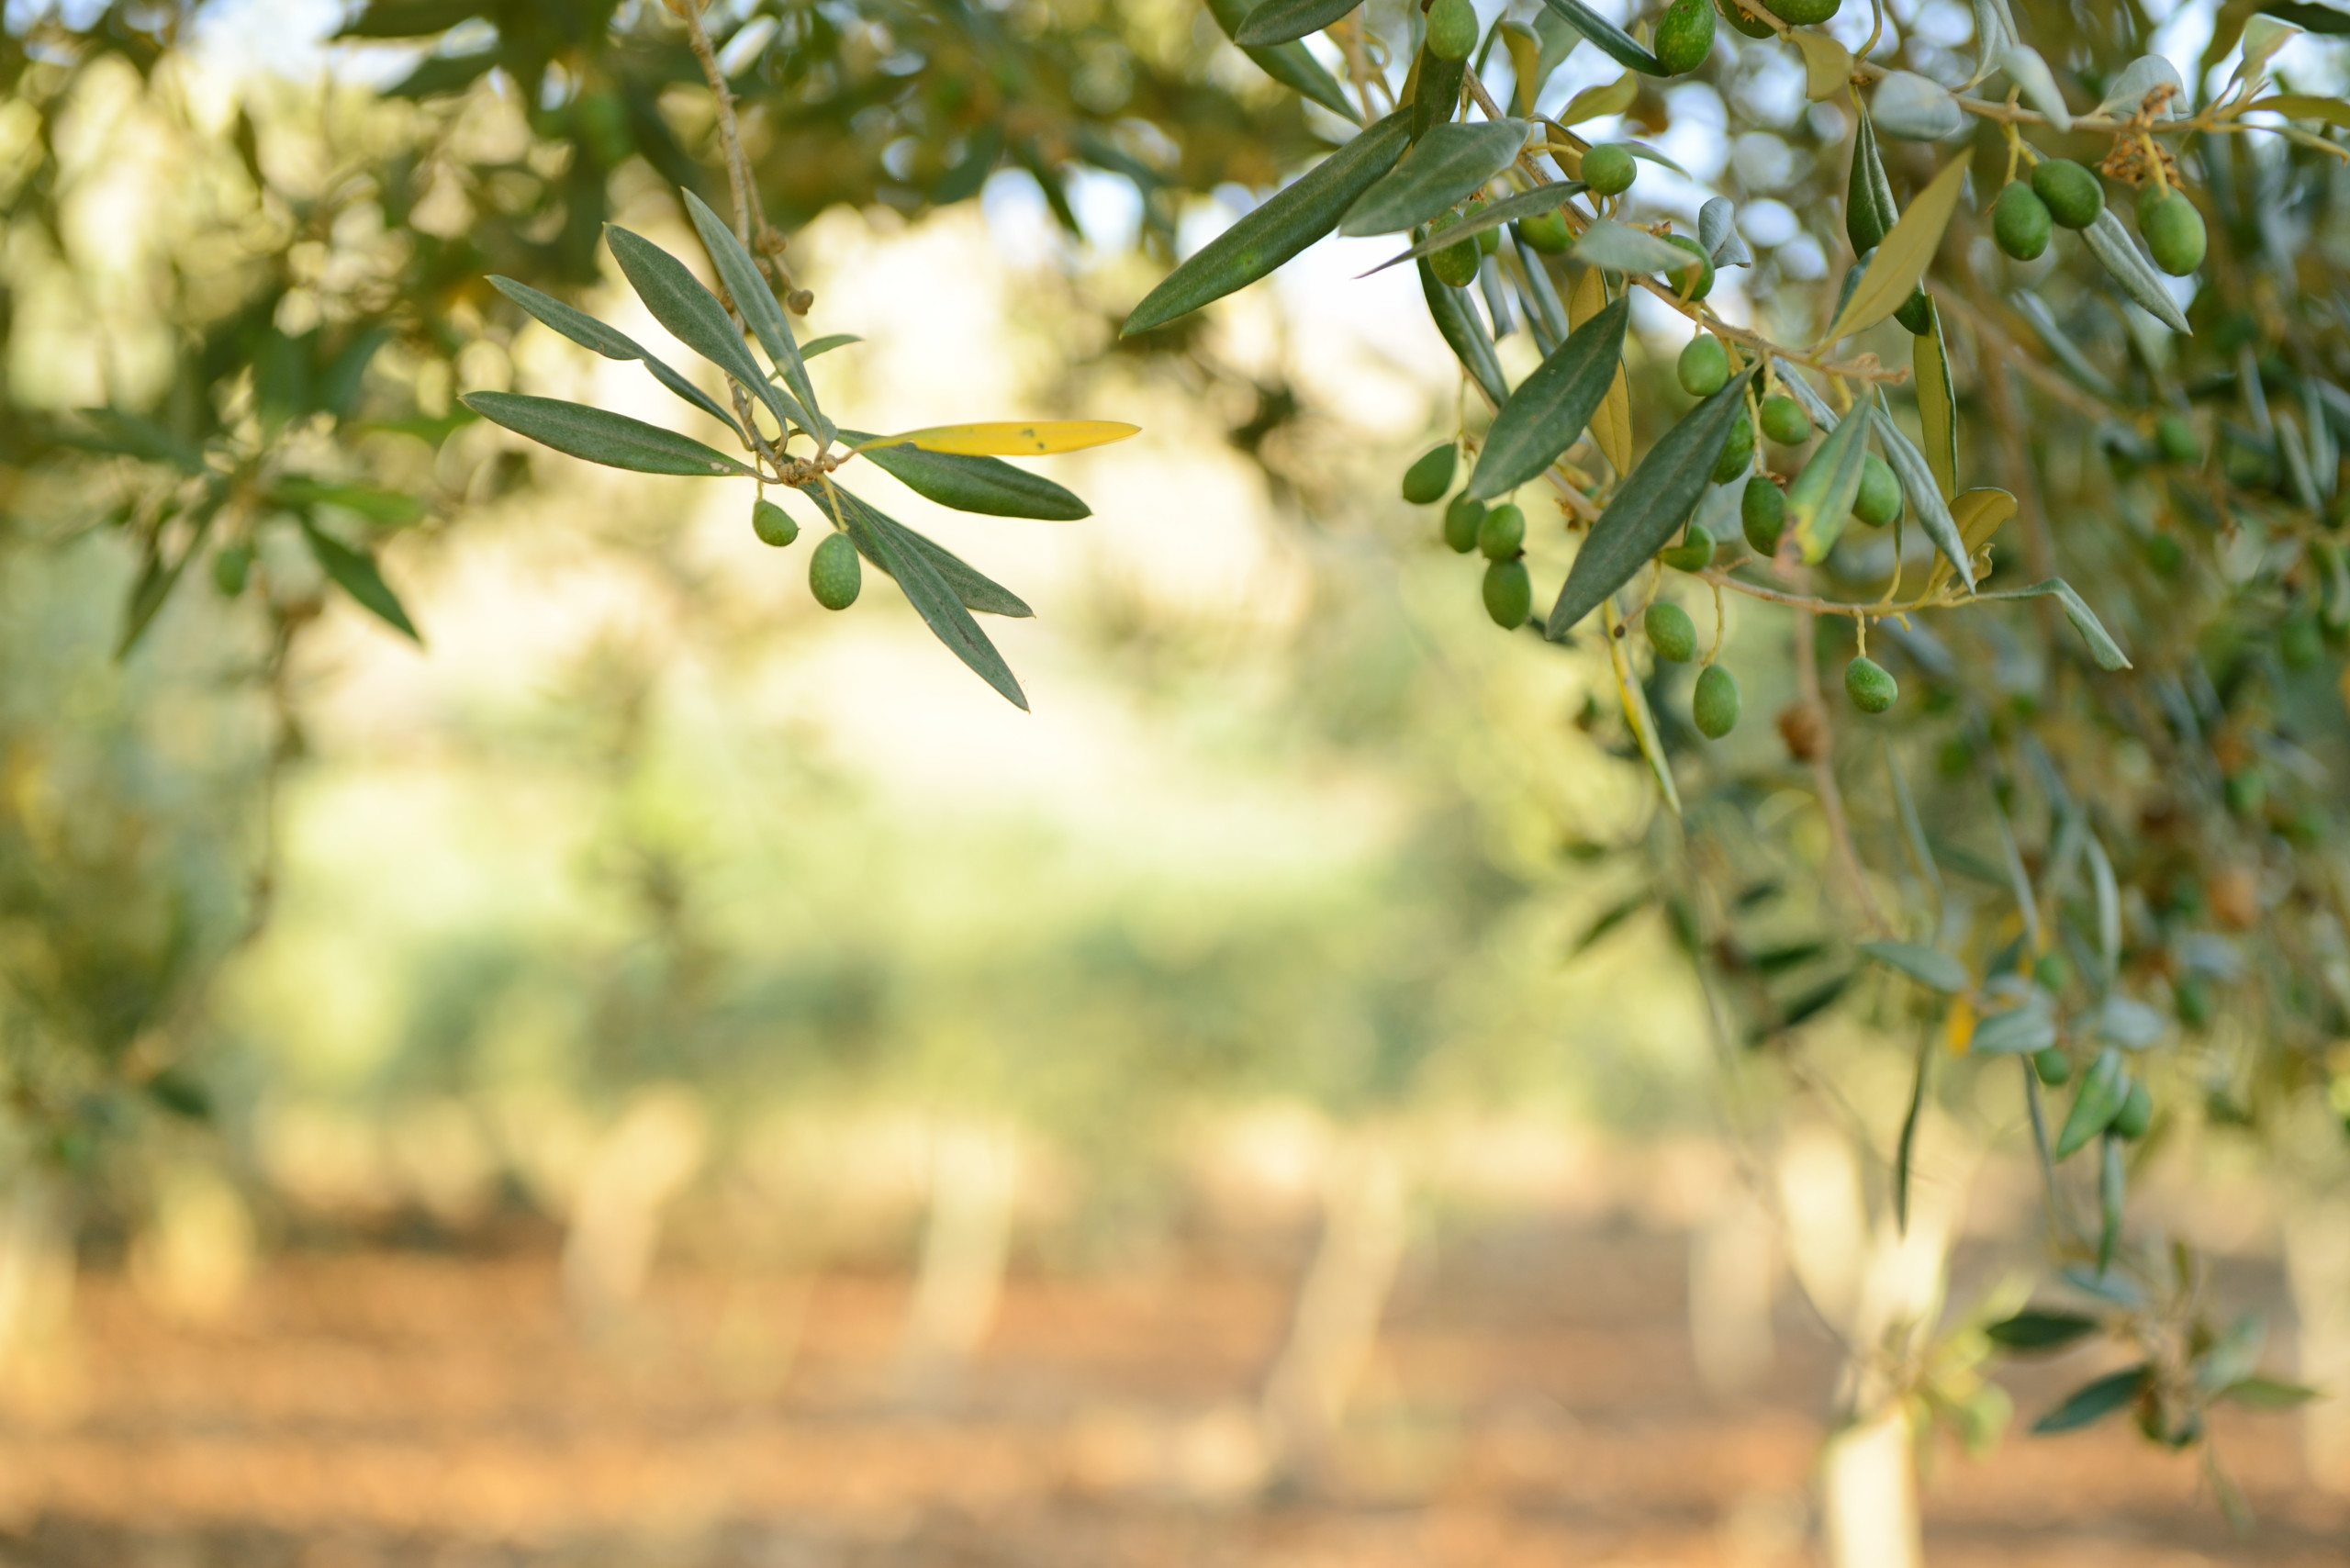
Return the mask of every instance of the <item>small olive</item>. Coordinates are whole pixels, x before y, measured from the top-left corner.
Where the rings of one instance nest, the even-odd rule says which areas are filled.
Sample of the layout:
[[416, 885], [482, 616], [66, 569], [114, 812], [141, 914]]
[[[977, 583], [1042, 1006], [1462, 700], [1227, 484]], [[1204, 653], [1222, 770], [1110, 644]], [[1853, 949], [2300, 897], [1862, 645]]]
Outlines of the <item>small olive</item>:
[[1443, 537], [1447, 545], [1456, 554], [1468, 554], [1477, 549], [1479, 529], [1487, 510], [1482, 501], [1464, 493], [1453, 498], [1447, 508], [1443, 522]]
[[1729, 380], [1729, 364], [1727, 352], [1719, 339], [1708, 333], [1700, 333], [1684, 347], [1678, 358], [1676, 372], [1682, 387], [1694, 397], [1706, 398], [1719, 390]]
[[1532, 597], [1529, 575], [1523, 560], [1515, 559], [1491, 562], [1485, 572], [1482, 588], [1484, 606], [1491, 619], [1503, 629], [1514, 631], [1523, 626], [1530, 615]]
[[1670, 662], [1684, 663], [1694, 657], [1696, 651], [1696, 631], [1691, 617], [1677, 605], [1661, 602], [1651, 604], [1643, 615], [1643, 628], [1648, 641], [1660, 657]]
[[2031, 171], [2030, 185], [2055, 223], [2073, 230], [2084, 229], [2095, 222], [2104, 205], [2103, 192], [2096, 175], [2081, 164], [2068, 160], [2042, 160]]
[[2048, 208], [2026, 181], [2013, 180], [2003, 187], [1995, 204], [1993, 217], [1994, 236], [2000, 250], [2018, 261], [2031, 261], [2044, 253], [2051, 236], [2053, 221]]
[[1609, 196], [1621, 194], [1633, 184], [1637, 174], [1635, 160], [1627, 149], [1618, 144], [1603, 144], [1593, 148], [1582, 156], [1581, 176], [1592, 192]]
[[1774, 442], [1782, 445], [1797, 445], [1809, 439], [1812, 430], [1810, 419], [1801, 405], [1785, 394], [1774, 394], [1763, 399], [1761, 408], [1761, 421], [1763, 433]]
[[1702, 734], [1710, 739], [1719, 739], [1735, 728], [1740, 715], [1741, 697], [1737, 682], [1728, 670], [1718, 665], [1709, 665], [1699, 672], [1693, 689], [1691, 703], [1692, 721]]
[[1773, 477], [1765, 474], [1750, 476], [1740, 497], [1740, 525], [1749, 544], [1758, 554], [1768, 557], [1775, 554], [1785, 524], [1785, 492]]
[[1895, 702], [1898, 694], [1897, 682], [1888, 670], [1865, 656], [1858, 656], [1847, 666], [1844, 683], [1848, 696], [1854, 707], [1866, 713], [1878, 714], [1887, 711]]
[[1450, 486], [1458, 458], [1454, 444], [1447, 443], [1429, 450], [1408, 467], [1402, 482], [1402, 495], [1406, 501], [1420, 505], [1430, 504], [1442, 498]]
[[834, 532], [824, 538], [811, 554], [809, 573], [811, 594], [822, 607], [834, 610], [845, 610], [856, 601], [861, 588], [861, 566], [855, 546], [845, 533]]
[[785, 510], [772, 501], [762, 498], [755, 503], [753, 521], [755, 534], [762, 543], [778, 548], [788, 546], [795, 541], [799, 532], [799, 525]]
[[1903, 509], [1903, 495], [1898, 481], [1889, 465], [1874, 453], [1864, 454], [1863, 474], [1852, 508], [1852, 515], [1868, 527], [1886, 527], [1899, 518]]

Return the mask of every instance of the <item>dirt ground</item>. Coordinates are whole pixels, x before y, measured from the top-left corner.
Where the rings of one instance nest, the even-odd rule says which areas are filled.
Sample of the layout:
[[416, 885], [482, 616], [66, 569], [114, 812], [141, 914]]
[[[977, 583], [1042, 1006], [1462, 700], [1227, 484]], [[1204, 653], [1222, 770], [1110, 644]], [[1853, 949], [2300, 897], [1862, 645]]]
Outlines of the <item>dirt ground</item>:
[[[1317, 1487], [1263, 1486], [1252, 1400], [1287, 1322], [1297, 1257], [1201, 1252], [1152, 1271], [1082, 1279], [1014, 1276], [987, 1348], [953, 1396], [909, 1402], [892, 1382], [904, 1279], [841, 1273], [809, 1281], [666, 1271], [632, 1324], [588, 1337], [563, 1312], [554, 1252], [541, 1244], [472, 1254], [376, 1248], [294, 1254], [268, 1265], [230, 1318], [201, 1328], [163, 1320], [116, 1273], [83, 1282], [69, 1395], [43, 1417], [0, 1417], [0, 1563], [11, 1568], [975, 1568], [1635, 1564], [1753, 1568], [1818, 1561], [1809, 1485], [1831, 1365], [1824, 1343], [1783, 1303], [1777, 1363], [1754, 1395], [1712, 1400], [1696, 1381], [1685, 1324], [1686, 1241], [1626, 1227], [1516, 1226], [1460, 1237], [1416, 1257], [1394, 1300], [1332, 1478]], [[2013, 1435], [1987, 1462], [1942, 1456], [1927, 1480], [1929, 1561], [1937, 1567], [2350, 1563], [2350, 1502], [2306, 1484], [2289, 1417], [2223, 1417], [2221, 1450], [2260, 1518], [2249, 1540], [2233, 1540], [2200, 1486], [2194, 1460], [2154, 1452], [2120, 1426], [2051, 1439]], [[2026, 1417], [2098, 1367], [2093, 1353], [2008, 1380]]]

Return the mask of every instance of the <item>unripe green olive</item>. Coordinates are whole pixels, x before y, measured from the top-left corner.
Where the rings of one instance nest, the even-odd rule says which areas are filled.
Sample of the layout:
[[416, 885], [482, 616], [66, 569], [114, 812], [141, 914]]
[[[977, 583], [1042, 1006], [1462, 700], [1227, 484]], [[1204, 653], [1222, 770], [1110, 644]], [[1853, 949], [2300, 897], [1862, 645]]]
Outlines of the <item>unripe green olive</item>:
[[1792, 25], [1807, 26], [1824, 22], [1833, 17], [1841, 8], [1841, 0], [1762, 0], [1765, 8]]
[[861, 566], [856, 548], [845, 533], [834, 532], [822, 541], [811, 554], [809, 573], [811, 590], [817, 601], [827, 610], [841, 610], [854, 603], [861, 589]]
[[1728, 484], [1746, 471], [1751, 462], [1754, 444], [1753, 424], [1741, 407], [1711, 476], [1714, 484]]
[[2186, 416], [2176, 413], [2165, 413], [2158, 419], [2155, 429], [2156, 442], [2165, 457], [2171, 462], [2185, 465], [2199, 465], [2202, 456], [2201, 444], [2191, 422]]
[[755, 503], [753, 521], [755, 535], [764, 543], [778, 548], [788, 546], [795, 541], [799, 532], [798, 524], [784, 509], [771, 501], [762, 498]]
[[2059, 1047], [2051, 1046], [2033, 1054], [2031, 1060], [2033, 1070], [2042, 1085], [2052, 1088], [2063, 1087], [2073, 1076], [2073, 1064], [2068, 1055]]
[[1490, 561], [1512, 560], [1522, 552], [1525, 531], [1524, 514], [1516, 505], [1505, 503], [1485, 512], [1481, 520], [1476, 539], [1477, 547]]
[[1463, 493], [1453, 499], [1446, 510], [1443, 524], [1443, 538], [1448, 546], [1456, 554], [1466, 554], [1477, 550], [1479, 529], [1487, 510], [1481, 500]]
[[224, 546], [214, 556], [211, 563], [211, 576], [217, 590], [225, 597], [233, 599], [241, 595], [248, 585], [253, 552], [249, 544], [238, 543]]
[[[1472, 236], [1433, 252], [1427, 258], [1431, 271], [1440, 282], [1455, 287], [1464, 286], [1474, 281], [1478, 274], [1481, 252]], [[1462, 220], [1459, 214], [1445, 212], [1429, 224], [1430, 236], [1434, 237], [1457, 226]]]
[[1465, 61], [1476, 47], [1480, 30], [1478, 17], [1471, 0], [1433, 0], [1427, 12], [1426, 42], [1430, 53], [1449, 62]]
[[1740, 715], [1741, 697], [1738, 684], [1729, 671], [1718, 665], [1709, 665], [1699, 672], [1693, 689], [1691, 709], [1693, 722], [1701, 734], [1710, 739], [1719, 739], [1735, 728]]
[[2061, 995], [2069, 986], [2072, 977], [2071, 963], [2060, 950], [2052, 949], [2037, 958], [2034, 968], [2034, 978], [2038, 984], [2051, 992]]
[[1763, 433], [1774, 442], [1782, 445], [1797, 445], [1809, 439], [1812, 430], [1810, 419], [1801, 405], [1785, 394], [1774, 394], [1762, 400], [1761, 421]]
[[2150, 1126], [2154, 1107], [2150, 1092], [2143, 1082], [2133, 1080], [2121, 1107], [2110, 1125], [2111, 1130], [2122, 1139], [2133, 1141], [2143, 1137]]
[[1741, 495], [1740, 518], [1742, 530], [1750, 546], [1758, 554], [1768, 557], [1775, 554], [1785, 523], [1785, 492], [1771, 476], [1757, 474], [1749, 478]]
[[[1683, 293], [1689, 301], [1701, 300], [1708, 295], [1715, 281], [1715, 269], [1710, 257], [1695, 240], [1684, 235], [1668, 235], [1665, 242], [1688, 252], [1695, 260], [1663, 274], [1664, 282], [1678, 295]], [[1694, 283], [1691, 276], [1693, 270], [1695, 274]]]
[[1914, 336], [1924, 337], [1933, 330], [1934, 308], [1930, 298], [1921, 286], [1913, 287], [1910, 295], [1894, 313], [1895, 319]]
[[2103, 192], [2096, 175], [2081, 164], [2068, 160], [2056, 159], [2041, 161], [2031, 171], [2029, 184], [2054, 222], [2069, 229], [2081, 230], [2095, 222], [2104, 205]]
[[[1776, 31], [1768, 21], [1749, 15], [1739, 6], [1736, 0], [1716, 0], [1719, 14], [1743, 35], [1754, 39], [1768, 39], [1776, 37]], [[1750, 0], [1758, 9], [1762, 8], [1762, 0]]]
[[1406, 501], [1418, 505], [1431, 504], [1440, 498], [1450, 487], [1457, 460], [1457, 450], [1451, 442], [1429, 450], [1408, 467], [1402, 481], [1402, 495]]
[[1679, 75], [1697, 68], [1712, 50], [1717, 23], [1708, 0], [1673, 0], [1656, 25], [1651, 51], [1669, 75]]
[[2052, 218], [2047, 207], [2024, 180], [2011, 180], [2002, 188], [1994, 206], [1993, 232], [1999, 250], [2018, 261], [2031, 261], [2044, 253], [2052, 233]]
[[1592, 192], [1601, 196], [1617, 196], [1629, 188], [1637, 175], [1635, 160], [1627, 149], [1617, 144], [1603, 144], [1593, 148], [1582, 156], [1581, 176]]
[[1692, 573], [1703, 570], [1711, 564], [1717, 545], [1710, 532], [1701, 525], [1691, 524], [1684, 543], [1660, 551], [1656, 558], [1662, 565], [1673, 569]]
[[1491, 619], [1503, 629], [1516, 631], [1526, 623], [1531, 612], [1531, 580], [1523, 560], [1492, 561], [1485, 572], [1482, 589], [1484, 606]]
[[1677, 361], [1676, 373], [1682, 387], [1694, 397], [1706, 398], [1719, 390], [1729, 379], [1728, 354], [1720, 340], [1708, 333], [1701, 333], [1685, 345]]
[[2177, 277], [2191, 274], [2200, 264], [2206, 252], [2207, 236], [2204, 220], [2192, 201], [2176, 189], [2158, 198], [2152, 197], [2150, 186], [2147, 198], [2142, 198], [2139, 211], [2140, 226], [2154, 261], [2165, 273]]
[[2189, 974], [2177, 979], [2173, 985], [2174, 1009], [2180, 1021], [2190, 1027], [2199, 1026], [2208, 1022], [2210, 1014], [2210, 997], [2207, 982], [2199, 975]]
[[1643, 627], [1648, 641], [1661, 658], [1674, 663], [1687, 662], [1696, 655], [1696, 630], [1689, 615], [1677, 605], [1660, 602], [1651, 604], [1644, 613]]
[[2279, 630], [2278, 638], [2279, 655], [2288, 668], [2304, 669], [2315, 666], [2323, 656], [2323, 642], [2322, 630], [2313, 617], [2302, 613], [2288, 620]]
[[1903, 509], [1903, 494], [1897, 479], [1889, 465], [1874, 453], [1864, 454], [1863, 473], [1852, 508], [1852, 515], [1868, 527], [1886, 527], [1899, 518]]
[[1567, 252], [1574, 241], [1562, 213], [1553, 210], [1518, 220], [1516, 228], [1519, 236], [1527, 245], [1540, 252], [1555, 254]]
[[1844, 680], [1847, 694], [1855, 708], [1865, 713], [1877, 714], [1884, 712], [1893, 705], [1898, 695], [1897, 682], [1888, 670], [1865, 656], [1858, 656], [1847, 666]]

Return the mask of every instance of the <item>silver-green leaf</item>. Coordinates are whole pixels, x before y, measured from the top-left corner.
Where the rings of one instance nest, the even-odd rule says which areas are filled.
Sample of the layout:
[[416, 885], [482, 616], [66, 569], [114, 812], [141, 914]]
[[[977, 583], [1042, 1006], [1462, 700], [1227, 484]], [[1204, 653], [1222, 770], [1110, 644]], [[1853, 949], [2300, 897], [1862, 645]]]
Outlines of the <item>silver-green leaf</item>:
[[514, 279], [494, 275], [489, 280], [494, 286], [547, 327], [610, 360], [642, 362], [662, 385], [741, 435], [741, 428], [732, 413], [678, 372], [615, 329], [565, 303]]
[[526, 395], [485, 391], [463, 395], [459, 400], [465, 407], [504, 427], [565, 454], [606, 465], [644, 473], [684, 476], [751, 475], [755, 470], [692, 439], [630, 417], [564, 400]]
[[1366, 277], [1404, 262], [1416, 259], [1505, 224], [1554, 210], [1588, 188], [1582, 181], [1551, 182], [1485, 205], [1472, 218], [1438, 231], [1361, 275]]
[[1706, 488], [1735, 420], [1744, 412], [1744, 392], [1757, 367], [1749, 365], [1661, 437], [1619, 487], [1616, 497], [1591, 529], [1546, 623], [1546, 636], [1561, 641], [1591, 610], [1631, 577], [1682, 525]]
[[1449, 122], [1432, 127], [1393, 167], [1371, 186], [1348, 207], [1337, 226], [1341, 235], [1359, 236], [1402, 231], [1430, 219], [1483, 186], [1514, 162], [1527, 140], [1528, 121], [1506, 119], [1472, 123]]
[[2111, 671], [2133, 667], [2127, 656], [2081, 596], [2064, 578], [2048, 578], [2023, 588], [1978, 594], [1980, 599], [2020, 599], [2042, 597], [2056, 597], [2069, 621], [2089, 646], [2092, 655], [2099, 667]]
[[958, 510], [988, 515], [1072, 521], [1092, 515], [1085, 501], [1062, 486], [993, 456], [928, 452], [912, 446], [871, 445], [878, 439], [868, 432], [843, 430], [837, 433], [863, 457], [925, 498]]
[[1926, 456], [1893, 421], [1881, 386], [1874, 416], [1876, 435], [1914, 515], [1935, 547], [1945, 558], [1970, 592], [1975, 588], [1973, 567], [1962, 536]]
[[761, 398], [778, 420], [810, 427], [814, 417], [801, 410], [757, 369], [755, 362], [723, 307], [683, 263], [643, 238], [615, 225], [607, 225], [607, 239], [624, 275], [657, 321], [675, 337]]
[[1467, 487], [1467, 495], [1484, 501], [1501, 496], [1538, 476], [1579, 438], [1618, 371], [1630, 310], [1629, 295], [1617, 299], [1576, 330], [1501, 404]]
[[828, 443], [834, 434], [832, 426], [820, 409], [787, 316], [749, 252], [726, 224], [694, 192], [683, 193], [688, 212], [737, 309], [816, 428], [811, 432], [821, 443]]
[[1577, 0], [1543, 0], [1549, 10], [1573, 28], [1581, 36], [1624, 66], [1656, 77], [1669, 74], [1654, 55], [1623, 30]]
[[2139, 249], [2109, 206], [2101, 207], [2095, 221], [2080, 231], [2085, 243], [2130, 298], [2176, 332], [2191, 335], [2190, 326], [2169, 292], [2163, 276]]
[[1886, 940], [1863, 941], [1857, 946], [1862, 953], [1896, 969], [1928, 988], [1948, 994], [1959, 994], [1970, 989], [1972, 981], [1964, 964], [1944, 952], [1920, 945]]

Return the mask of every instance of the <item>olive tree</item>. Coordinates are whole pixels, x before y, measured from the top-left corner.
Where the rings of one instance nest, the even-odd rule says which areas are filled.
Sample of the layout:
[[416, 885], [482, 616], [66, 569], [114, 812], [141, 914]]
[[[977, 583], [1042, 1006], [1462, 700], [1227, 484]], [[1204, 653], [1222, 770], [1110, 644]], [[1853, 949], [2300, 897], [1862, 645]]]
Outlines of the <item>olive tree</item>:
[[[822, 308], [789, 272], [790, 229], [837, 200], [918, 210], [970, 196], [999, 166], [1024, 168], [1072, 230], [1071, 170], [1111, 172], [1142, 194], [1145, 243], [1172, 252], [1180, 196], [1236, 180], [1270, 194], [1143, 296], [1121, 327], [1139, 353], [1190, 354], [1197, 311], [1266, 277], [1326, 235], [1387, 238], [1461, 368], [1457, 420], [1430, 451], [1397, 454], [1403, 486], [1518, 657], [1597, 660], [1617, 701], [1583, 718], [1653, 776], [1653, 828], [1617, 846], [1694, 958], [1734, 1078], [1767, 1062], [1820, 1087], [1814, 1025], [1848, 1018], [1910, 1084], [1906, 1114], [1855, 1133], [1886, 1153], [1875, 1191], [1896, 1237], [1908, 1223], [1915, 1137], [1932, 1108], [2001, 1084], [2044, 1186], [2048, 1293], [1972, 1339], [2022, 1353], [2109, 1334], [2133, 1357], [2038, 1417], [2048, 1432], [2129, 1411], [2152, 1441], [2197, 1445], [2211, 1404], [2291, 1405], [2308, 1392], [2255, 1372], [2254, 1339], [2208, 1322], [2192, 1259], [2133, 1225], [2130, 1180], [2157, 1145], [2273, 1132], [2299, 1182], [2338, 1188], [2344, 1159], [2305, 1135], [2347, 1114], [2343, 655], [2350, 606], [2337, 489], [2350, 359], [2339, 256], [2345, 124], [2322, 39], [2350, 28], [2330, 6], [2228, 0], [2188, 73], [2153, 49], [2155, 20], [2130, 0], [2065, 8], [1698, 0], [1602, 11], [1574, 0], [1212, 0], [1204, 8], [754, 2], [713, 10], [476, 0], [371, 0], [344, 32], [431, 45], [387, 96], [420, 106], [379, 125], [355, 95], [331, 119], [332, 169], [287, 175], [241, 113], [231, 129], [252, 254], [229, 283], [169, 270], [167, 373], [75, 415], [10, 395], [11, 515], [118, 531], [140, 557], [118, 641], [129, 650], [198, 577], [252, 611], [264, 685], [330, 588], [418, 635], [373, 546], [389, 531], [450, 523], [533, 462], [471, 415], [571, 457], [659, 474], [740, 477], [757, 536], [792, 549], [803, 526], [766, 492], [800, 497], [811, 595], [845, 610], [868, 563], [892, 578], [951, 653], [1013, 704], [1025, 698], [973, 614], [1025, 614], [1014, 593], [853, 494], [859, 460], [952, 508], [1079, 518], [1073, 495], [1003, 461], [1117, 437], [1126, 426], [1005, 420], [877, 435], [845, 427], [822, 393]], [[8, 216], [60, 261], [57, 111], [88, 73], [129, 69], [167, 118], [180, 8], [119, 6], [84, 24], [40, 14], [0, 54], [26, 149]], [[604, 409], [484, 388], [445, 398], [466, 349], [531, 317], [608, 359], [637, 363], [733, 442], [733, 452]], [[1924, 1298], [1854, 1343], [1844, 1412], [1855, 1430], [1981, 1416]], [[656, 320], [706, 363], [680, 370], [564, 300], [607, 252]], [[677, 191], [703, 255], [681, 258], [604, 220], [614, 176], [643, 167]], [[1718, 151], [1762, 138], [1774, 158], [1721, 157], [1701, 183], [1656, 146], [1702, 83], [1723, 110]], [[136, 1020], [78, 1049], [65, 1082], [162, 1081]], [[520, 91], [529, 145], [487, 148], [449, 104], [485, 78]], [[1549, 86], [1568, 60], [1609, 65], [1572, 96]], [[2317, 40], [2301, 83], [2277, 66], [2300, 31]], [[383, 432], [435, 454], [397, 472]]]

